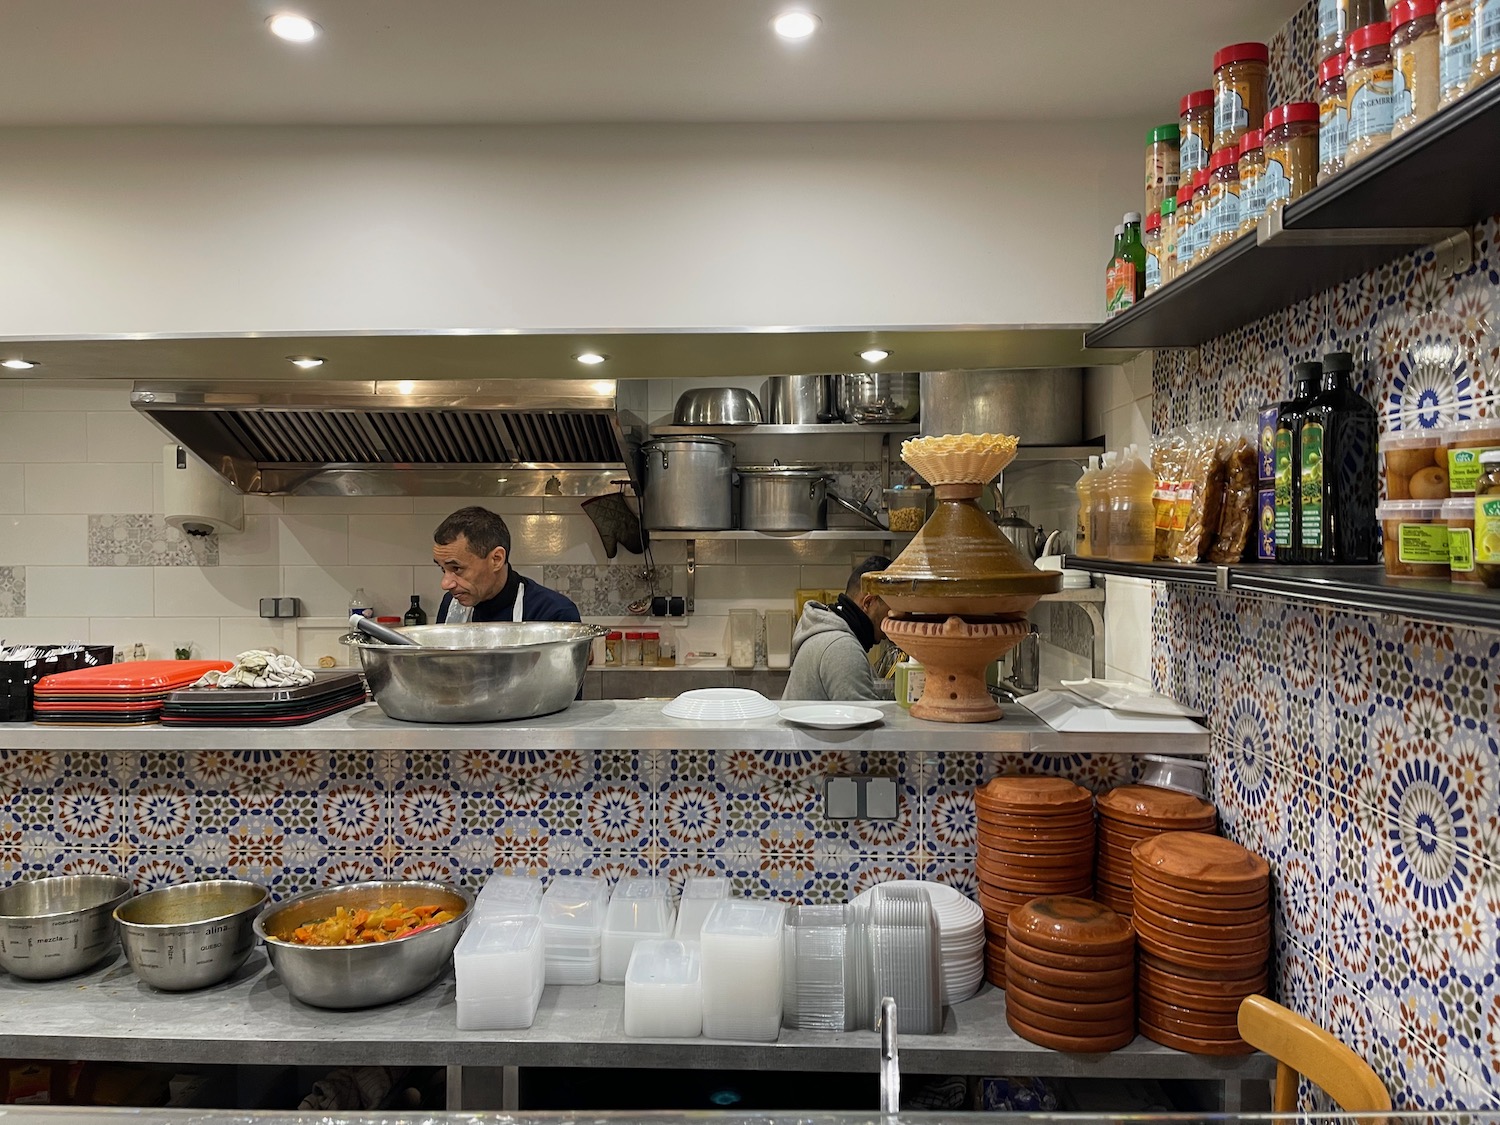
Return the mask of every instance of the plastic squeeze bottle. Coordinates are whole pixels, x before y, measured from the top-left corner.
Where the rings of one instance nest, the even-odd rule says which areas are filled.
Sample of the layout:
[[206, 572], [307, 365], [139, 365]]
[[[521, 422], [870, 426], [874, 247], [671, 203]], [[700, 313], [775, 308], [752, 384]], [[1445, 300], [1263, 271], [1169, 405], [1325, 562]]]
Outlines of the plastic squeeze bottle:
[[1096, 455], [1089, 458], [1088, 465], [1079, 479], [1076, 488], [1079, 504], [1076, 525], [1073, 552], [1080, 557], [1093, 557], [1093, 547], [1089, 529], [1092, 512], [1093, 495], [1099, 475], [1099, 457]]
[[1155, 475], [1141, 457], [1137, 445], [1131, 444], [1112, 478], [1110, 509], [1109, 558], [1120, 561], [1149, 562], [1153, 558], [1155, 543]]
[[1095, 481], [1092, 497], [1089, 531], [1093, 558], [1110, 558], [1110, 512], [1114, 474], [1119, 454], [1112, 451], [1103, 455], [1099, 477]]

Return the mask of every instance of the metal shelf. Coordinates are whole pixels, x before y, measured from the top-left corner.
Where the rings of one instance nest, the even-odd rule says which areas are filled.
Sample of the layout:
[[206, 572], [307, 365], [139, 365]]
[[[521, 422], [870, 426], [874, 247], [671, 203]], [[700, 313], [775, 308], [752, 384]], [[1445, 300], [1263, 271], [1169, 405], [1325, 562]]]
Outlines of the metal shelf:
[[1086, 571], [1094, 574], [1137, 578], [1186, 585], [1225, 587], [1220, 573], [1228, 569], [1210, 564], [1184, 564], [1169, 562], [1134, 563], [1068, 555], [1065, 559], [1065, 569]]
[[1102, 440], [1093, 444], [1071, 445], [1022, 445], [1018, 447], [1016, 455], [1011, 464], [1047, 462], [1063, 460], [1078, 461], [1086, 461], [1088, 457], [1101, 454], [1105, 449]]
[[691, 426], [674, 424], [653, 426], [649, 431], [656, 436], [706, 435], [743, 436], [800, 436], [823, 435], [856, 436], [890, 434], [916, 435], [920, 428], [914, 424], [864, 424], [842, 423], [816, 424], [766, 424], [757, 425]]
[[726, 540], [771, 541], [833, 540], [910, 540], [915, 532], [892, 532], [874, 528], [866, 529], [840, 529], [783, 532], [743, 530], [707, 531], [647, 531], [648, 536], [652, 539], [664, 541]]

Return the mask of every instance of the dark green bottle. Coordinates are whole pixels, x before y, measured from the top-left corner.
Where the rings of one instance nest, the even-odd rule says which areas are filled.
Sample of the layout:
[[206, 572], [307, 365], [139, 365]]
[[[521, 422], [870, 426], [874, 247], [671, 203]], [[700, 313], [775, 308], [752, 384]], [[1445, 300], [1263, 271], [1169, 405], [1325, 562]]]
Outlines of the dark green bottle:
[[1274, 466], [1274, 520], [1277, 562], [1296, 563], [1302, 561], [1300, 553], [1300, 498], [1298, 488], [1299, 440], [1302, 419], [1306, 409], [1318, 394], [1323, 369], [1317, 361], [1298, 362], [1294, 367], [1292, 399], [1280, 404], [1275, 439]]
[[419, 595], [412, 595], [410, 606], [403, 618], [404, 626], [419, 626], [428, 624], [428, 617], [421, 605]]
[[1375, 408], [1352, 388], [1349, 380], [1354, 367], [1352, 354], [1340, 351], [1324, 356], [1319, 394], [1303, 411], [1298, 447], [1300, 559], [1309, 565], [1364, 564], [1376, 562], [1376, 507], [1378, 495], [1378, 418]]

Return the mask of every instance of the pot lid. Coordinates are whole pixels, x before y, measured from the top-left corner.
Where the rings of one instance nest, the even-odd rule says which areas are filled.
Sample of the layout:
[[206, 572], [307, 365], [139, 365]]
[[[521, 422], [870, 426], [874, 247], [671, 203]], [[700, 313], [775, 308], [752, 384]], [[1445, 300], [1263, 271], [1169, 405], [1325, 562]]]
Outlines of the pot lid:
[[814, 479], [823, 478], [829, 475], [824, 468], [812, 466], [783, 466], [779, 464], [770, 465], [737, 465], [734, 470], [742, 474], [770, 475], [784, 477], [790, 479]]
[[707, 435], [676, 435], [656, 438], [641, 444], [642, 449], [671, 447], [686, 444], [710, 444], [733, 449], [734, 442], [724, 438]]

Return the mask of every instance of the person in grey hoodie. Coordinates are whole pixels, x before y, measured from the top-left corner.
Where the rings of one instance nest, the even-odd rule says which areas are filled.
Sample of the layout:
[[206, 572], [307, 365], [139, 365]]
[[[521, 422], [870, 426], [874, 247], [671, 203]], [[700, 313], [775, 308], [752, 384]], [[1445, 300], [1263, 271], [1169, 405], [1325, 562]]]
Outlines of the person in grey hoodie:
[[861, 593], [860, 580], [864, 574], [889, 568], [890, 560], [882, 556], [870, 556], [854, 568], [845, 590], [832, 607], [816, 601], [807, 602], [791, 642], [792, 665], [782, 700], [835, 701], [891, 699], [891, 686], [876, 679], [866, 654], [880, 640], [881, 624], [889, 611], [885, 602], [876, 595]]

